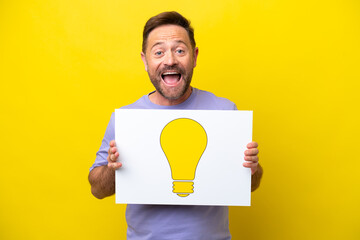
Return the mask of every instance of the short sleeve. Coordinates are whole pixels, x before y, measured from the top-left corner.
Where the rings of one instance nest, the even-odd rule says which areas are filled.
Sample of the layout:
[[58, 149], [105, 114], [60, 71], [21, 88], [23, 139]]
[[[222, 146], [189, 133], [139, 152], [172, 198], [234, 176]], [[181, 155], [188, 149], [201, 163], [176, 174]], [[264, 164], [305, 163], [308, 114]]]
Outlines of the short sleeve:
[[99, 150], [97, 152], [95, 161], [91, 167], [90, 170], [91, 171], [96, 167], [102, 166], [103, 165], [107, 165], [107, 160], [109, 145], [110, 141], [115, 139], [115, 113], [112, 113], [110, 120], [106, 129], [105, 134], [103, 138], [102, 143]]

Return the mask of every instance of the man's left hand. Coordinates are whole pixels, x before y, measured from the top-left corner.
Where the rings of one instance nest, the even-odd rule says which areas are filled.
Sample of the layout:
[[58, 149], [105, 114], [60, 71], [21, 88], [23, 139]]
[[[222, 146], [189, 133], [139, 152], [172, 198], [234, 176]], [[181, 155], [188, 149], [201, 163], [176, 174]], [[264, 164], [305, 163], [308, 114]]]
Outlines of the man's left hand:
[[256, 142], [251, 142], [247, 144], [247, 150], [243, 153], [245, 154], [244, 158], [245, 162], [243, 164], [244, 167], [251, 168], [251, 170], [252, 176], [258, 169], [259, 162], [258, 164], [259, 159], [257, 155], [258, 155], [259, 151], [257, 148], [258, 147], [258, 143]]

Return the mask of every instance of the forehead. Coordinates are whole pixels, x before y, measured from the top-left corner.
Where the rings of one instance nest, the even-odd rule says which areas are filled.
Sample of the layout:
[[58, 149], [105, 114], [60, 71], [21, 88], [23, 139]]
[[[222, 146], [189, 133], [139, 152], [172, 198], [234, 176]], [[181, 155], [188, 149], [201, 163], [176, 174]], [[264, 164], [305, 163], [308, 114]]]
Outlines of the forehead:
[[177, 41], [175, 42], [181, 41], [185, 43], [189, 48], [190, 44], [190, 40], [187, 32], [183, 27], [176, 25], [163, 25], [158, 27], [151, 31], [148, 37], [148, 44], [149, 48], [158, 43], [170, 41]]

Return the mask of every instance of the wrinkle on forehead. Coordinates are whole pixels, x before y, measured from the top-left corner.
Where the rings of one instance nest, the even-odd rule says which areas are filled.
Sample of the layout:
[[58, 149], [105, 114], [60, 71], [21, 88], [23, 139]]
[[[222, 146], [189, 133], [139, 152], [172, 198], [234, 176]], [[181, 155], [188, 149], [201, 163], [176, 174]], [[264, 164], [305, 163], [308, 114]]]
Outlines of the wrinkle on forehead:
[[[151, 48], [151, 49], [157, 46], [161, 46], [166, 44], [165, 41], [162, 41], [160, 40], [156, 42]], [[171, 41], [173, 42], [177, 45], [184, 44], [186, 46], [188, 45], [182, 40], [174, 40], [176, 41]]]
[[186, 45], [188, 48], [190, 45], [190, 40], [187, 32], [183, 27], [175, 25], [165, 25], [154, 29], [154, 30], [150, 32], [148, 39], [148, 42], [150, 46], [150, 48], [152, 48], [157, 45], [160, 44], [167, 42], [174, 41], [177, 43], [182, 43]]
[[[165, 31], [161, 31], [158, 35], [158, 38], [164, 40], [170, 40], [175, 39], [181, 37], [183, 36], [181, 35], [184, 35], [182, 31], [176, 31], [173, 29], [172, 28], [170, 32]], [[184, 29], [185, 33], [187, 32]]]

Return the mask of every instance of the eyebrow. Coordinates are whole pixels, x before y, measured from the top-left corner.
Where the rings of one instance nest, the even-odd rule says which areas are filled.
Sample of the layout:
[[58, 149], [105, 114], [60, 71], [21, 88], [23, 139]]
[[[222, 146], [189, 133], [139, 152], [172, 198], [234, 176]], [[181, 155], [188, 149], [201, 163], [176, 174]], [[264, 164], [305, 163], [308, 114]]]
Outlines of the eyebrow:
[[[152, 49], [157, 46], [159, 45], [163, 45], [164, 43], [164, 41], [160, 41], [156, 43], [150, 48]], [[177, 43], [181, 43], [185, 45], [187, 47], [188, 47], [186, 43], [184, 41], [180, 40], [176, 40]]]

